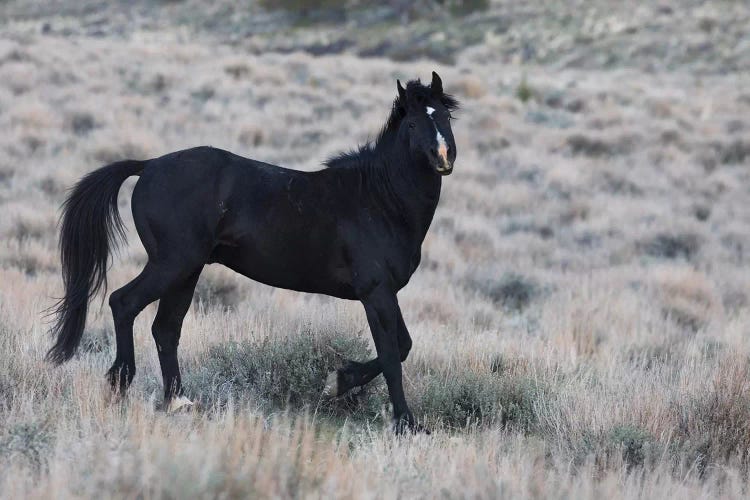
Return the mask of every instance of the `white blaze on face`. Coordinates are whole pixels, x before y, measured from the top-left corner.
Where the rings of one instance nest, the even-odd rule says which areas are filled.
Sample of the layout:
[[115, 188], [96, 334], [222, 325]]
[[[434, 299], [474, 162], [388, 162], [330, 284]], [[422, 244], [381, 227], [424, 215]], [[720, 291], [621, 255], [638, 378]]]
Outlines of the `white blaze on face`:
[[[436, 134], [436, 138], [438, 146], [437, 150], [439, 155], [443, 161], [444, 168], [449, 168], [449, 163], [447, 154], [448, 152], [447, 148], [447, 144], [444, 138], [435, 124]], [[434, 113], [435, 109], [431, 107], [427, 106], [426, 111], [428, 115], [435, 123], [432, 114]]]

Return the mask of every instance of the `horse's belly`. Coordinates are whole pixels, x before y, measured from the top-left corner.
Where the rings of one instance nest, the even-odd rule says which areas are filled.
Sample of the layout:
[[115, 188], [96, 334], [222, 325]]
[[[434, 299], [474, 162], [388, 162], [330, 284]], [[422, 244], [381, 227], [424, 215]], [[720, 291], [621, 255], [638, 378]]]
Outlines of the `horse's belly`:
[[328, 262], [315, 262], [315, 259], [291, 256], [287, 258], [283, 255], [263, 255], [246, 248], [219, 246], [212, 253], [210, 261], [222, 264], [235, 271], [249, 278], [270, 286], [303, 292], [323, 294], [346, 299], [356, 299], [351, 282], [351, 273], [347, 267], [332, 265]]

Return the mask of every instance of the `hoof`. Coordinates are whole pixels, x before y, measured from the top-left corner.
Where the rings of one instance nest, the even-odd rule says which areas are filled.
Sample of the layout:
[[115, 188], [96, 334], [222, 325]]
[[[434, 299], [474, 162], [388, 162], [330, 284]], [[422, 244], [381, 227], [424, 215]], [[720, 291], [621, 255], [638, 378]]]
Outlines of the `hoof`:
[[180, 396], [172, 399], [165, 405], [165, 413], [174, 413], [180, 411], [190, 410], [194, 407], [194, 403], [191, 400], [184, 396]]
[[107, 379], [111, 388], [114, 393], [125, 394], [133, 378], [133, 377], [128, 374], [132, 371], [125, 366], [121, 367], [116, 367], [114, 366], [107, 371]]
[[339, 396], [338, 371], [333, 371], [328, 374], [324, 388], [322, 394], [324, 397], [331, 398]]
[[395, 418], [392, 421], [394, 433], [399, 436], [421, 434], [430, 435], [431, 431], [426, 427], [416, 422], [410, 415], [409, 417]]

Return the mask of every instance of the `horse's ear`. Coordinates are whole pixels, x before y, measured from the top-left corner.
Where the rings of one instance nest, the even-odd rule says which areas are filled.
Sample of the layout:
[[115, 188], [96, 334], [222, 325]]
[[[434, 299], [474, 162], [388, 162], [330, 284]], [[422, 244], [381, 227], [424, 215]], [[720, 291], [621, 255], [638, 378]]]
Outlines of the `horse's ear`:
[[397, 80], [397, 86], [399, 97], [403, 106], [407, 105], [406, 104], [406, 93], [405, 89], [401, 86], [400, 80]]
[[443, 94], [443, 90], [442, 81], [440, 77], [437, 73], [433, 71], [432, 74], [432, 81], [430, 87], [434, 95], [439, 96]]

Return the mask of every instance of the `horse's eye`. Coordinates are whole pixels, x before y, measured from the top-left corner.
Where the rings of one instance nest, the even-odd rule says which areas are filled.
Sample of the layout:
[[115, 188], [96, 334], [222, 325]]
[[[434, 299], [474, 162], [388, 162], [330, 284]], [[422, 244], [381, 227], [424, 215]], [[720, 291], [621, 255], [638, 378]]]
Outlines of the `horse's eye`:
[[413, 122], [411, 122], [408, 124], [409, 128], [414, 129], [416, 126], [417, 125]]

